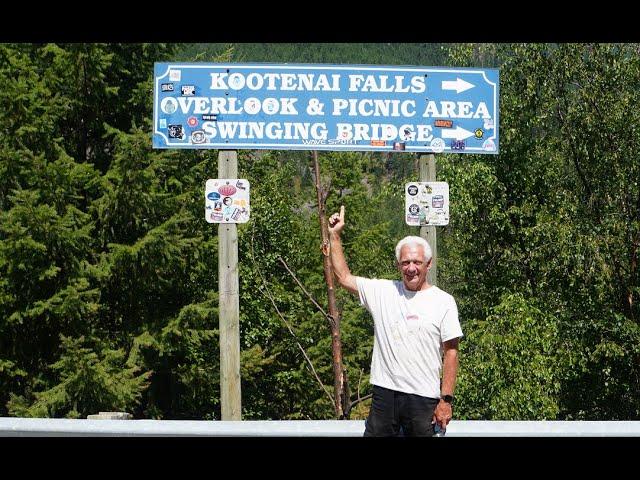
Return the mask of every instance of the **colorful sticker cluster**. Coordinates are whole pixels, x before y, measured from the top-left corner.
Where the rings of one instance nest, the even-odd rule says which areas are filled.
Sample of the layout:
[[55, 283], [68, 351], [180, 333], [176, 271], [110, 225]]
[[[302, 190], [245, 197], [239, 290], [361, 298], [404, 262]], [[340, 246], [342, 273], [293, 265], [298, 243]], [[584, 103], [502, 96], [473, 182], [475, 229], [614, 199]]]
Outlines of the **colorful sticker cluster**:
[[208, 179], [206, 183], [205, 192], [205, 219], [210, 223], [245, 223], [249, 220], [250, 214], [250, 183], [245, 179]]
[[441, 226], [448, 225], [449, 219], [449, 187], [447, 182], [412, 182], [405, 185], [405, 215], [406, 223], [411, 226]]
[[[188, 143], [195, 145], [206, 143], [206, 139], [205, 132], [201, 129], [198, 117], [191, 115], [186, 120], [187, 126], [180, 124], [167, 124], [168, 117], [159, 118], [159, 128], [167, 131], [168, 138], [182, 141], [187, 140]], [[179, 102], [178, 97], [196, 97], [197, 85], [187, 84], [178, 85], [179, 90], [174, 83], [161, 83], [161, 92], [169, 95], [163, 98], [160, 105], [161, 112], [171, 117], [178, 109]], [[180, 70], [173, 69], [169, 71], [169, 80], [172, 82], [180, 82], [182, 77]], [[202, 120], [217, 121], [216, 115], [201, 115]], [[174, 92], [179, 92], [179, 96], [173, 97]]]

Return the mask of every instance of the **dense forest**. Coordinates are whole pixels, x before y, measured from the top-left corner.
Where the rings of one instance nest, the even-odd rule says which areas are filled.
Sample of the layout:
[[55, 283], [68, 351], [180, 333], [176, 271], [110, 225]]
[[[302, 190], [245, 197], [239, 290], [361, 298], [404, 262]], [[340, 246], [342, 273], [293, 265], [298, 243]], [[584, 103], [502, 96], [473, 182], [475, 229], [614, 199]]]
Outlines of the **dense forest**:
[[[217, 177], [217, 150], [154, 150], [151, 146], [152, 82], [154, 61], [317, 63], [495, 67], [500, 69], [500, 151], [499, 155], [437, 154], [437, 179], [450, 183], [450, 225], [438, 228], [438, 285], [457, 299], [463, 331], [455, 418], [493, 420], [636, 420], [640, 418], [640, 277], [638, 265], [640, 242], [640, 45], [629, 44], [0, 44], [0, 351], [0, 416], [84, 418], [99, 411], [129, 411], [138, 419], [220, 419], [217, 268], [217, 227], [204, 221], [205, 180]], [[242, 415], [244, 419], [333, 419], [331, 340], [327, 321], [296, 282], [290, 270], [321, 305], [327, 303], [311, 151], [238, 151], [238, 176], [251, 181], [251, 220], [239, 226]], [[411, 153], [320, 152], [322, 182], [329, 187], [328, 213], [346, 205], [345, 253], [353, 274], [397, 279], [392, 248], [402, 236], [418, 232], [403, 219], [404, 183], [418, 179], [418, 159]], [[339, 289], [343, 359], [350, 382], [353, 420], [366, 417], [369, 371], [373, 340], [371, 319], [354, 297]]]

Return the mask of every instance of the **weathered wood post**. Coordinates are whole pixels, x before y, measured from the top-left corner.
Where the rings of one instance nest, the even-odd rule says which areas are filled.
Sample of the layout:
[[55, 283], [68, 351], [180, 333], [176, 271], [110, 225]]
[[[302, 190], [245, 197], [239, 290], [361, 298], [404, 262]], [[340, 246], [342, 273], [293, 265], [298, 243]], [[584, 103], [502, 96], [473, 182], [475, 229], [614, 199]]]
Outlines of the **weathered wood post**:
[[[240, 348], [239, 321], [239, 289], [238, 266], [238, 242], [237, 225], [233, 223], [221, 223], [218, 227], [218, 234], [219, 248], [218, 254], [219, 280], [219, 333], [221, 414], [222, 420], [241, 420]], [[220, 150], [218, 160], [218, 178], [237, 178], [237, 150]]]
[[[427, 240], [432, 250], [432, 265], [428, 275], [428, 280], [430, 284], [437, 285], [437, 244], [436, 227], [432, 225], [420, 226], [420, 236]], [[421, 153], [419, 157], [420, 181], [423, 182], [436, 182], [436, 166], [435, 155], [432, 153]]]

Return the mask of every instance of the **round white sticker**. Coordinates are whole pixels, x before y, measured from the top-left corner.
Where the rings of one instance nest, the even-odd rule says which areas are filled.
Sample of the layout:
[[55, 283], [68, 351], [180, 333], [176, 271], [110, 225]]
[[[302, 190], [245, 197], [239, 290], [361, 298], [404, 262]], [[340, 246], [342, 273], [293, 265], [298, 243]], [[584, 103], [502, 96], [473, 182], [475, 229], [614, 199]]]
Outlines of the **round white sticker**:
[[445, 147], [445, 143], [443, 139], [441, 138], [435, 138], [431, 141], [430, 145], [434, 153], [440, 153], [444, 151]]

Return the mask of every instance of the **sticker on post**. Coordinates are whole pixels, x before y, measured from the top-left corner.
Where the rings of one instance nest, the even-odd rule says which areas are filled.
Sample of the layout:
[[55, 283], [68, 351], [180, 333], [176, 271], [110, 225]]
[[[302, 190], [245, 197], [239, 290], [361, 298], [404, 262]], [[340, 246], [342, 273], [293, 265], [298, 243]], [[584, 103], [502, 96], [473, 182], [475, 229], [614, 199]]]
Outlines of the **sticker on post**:
[[412, 182], [405, 185], [405, 210], [404, 215], [407, 225], [414, 226], [441, 226], [448, 225], [449, 217], [449, 190], [448, 183], [444, 182]]
[[208, 179], [205, 188], [205, 218], [208, 223], [247, 223], [250, 217], [250, 185], [247, 179]]

